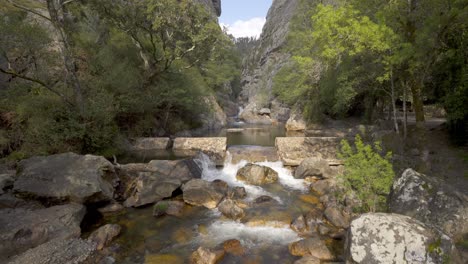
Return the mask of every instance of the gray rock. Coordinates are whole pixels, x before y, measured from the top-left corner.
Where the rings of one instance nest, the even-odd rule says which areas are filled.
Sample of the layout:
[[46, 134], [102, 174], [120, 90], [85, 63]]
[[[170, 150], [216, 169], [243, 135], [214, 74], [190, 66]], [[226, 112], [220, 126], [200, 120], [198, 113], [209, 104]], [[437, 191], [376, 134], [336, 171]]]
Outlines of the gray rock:
[[310, 238], [291, 243], [289, 246], [289, 251], [292, 255], [297, 256], [312, 256], [317, 258], [321, 260], [333, 260], [334, 256], [326, 246], [325, 242], [320, 239], [321, 238], [315, 237]]
[[39, 201], [30, 200], [26, 200], [19, 198], [15, 197], [13, 194], [9, 193], [4, 193], [6, 194], [0, 195], [0, 209], [9, 209], [20, 208], [33, 210], [45, 208], [44, 207]]
[[290, 166], [299, 166], [302, 161], [307, 158], [313, 157], [326, 160], [332, 164], [338, 163], [336, 155], [340, 139], [333, 137], [277, 137], [275, 140], [275, 145], [277, 149], [278, 155], [285, 165]]
[[263, 115], [269, 115], [271, 114], [271, 110], [268, 108], [262, 108], [258, 113], [258, 114]]
[[100, 208], [98, 208], [98, 210], [101, 214], [112, 213], [118, 212], [124, 210], [124, 206], [123, 206], [119, 203], [112, 203], [104, 207]]
[[96, 246], [96, 250], [101, 250], [105, 247], [109, 245], [113, 240], [113, 239], [119, 235], [121, 231], [121, 227], [119, 225], [113, 224], [108, 224], [99, 228], [92, 233], [88, 238], [89, 241], [93, 242]]
[[292, 113], [285, 126], [287, 131], [305, 131], [307, 127], [307, 125], [305, 121], [300, 114], [294, 113]]
[[324, 213], [325, 216], [328, 221], [335, 226], [339, 228], [348, 228], [350, 223], [350, 216], [338, 208], [336, 207], [327, 207]]
[[166, 198], [172, 197], [174, 191], [181, 187], [182, 183], [183, 182], [176, 178], [171, 178], [159, 173], [153, 172], [141, 172], [137, 178], [134, 183], [135, 187], [133, 189], [132, 193], [129, 197], [124, 203], [124, 206], [129, 207], [137, 207], [157, 202], [162, 200]]
[[254, 164], [248, 164], [240, 169], [237, 173], [236, 178], [241, 181], [244, 181], [250, 184], [256, 185], [260, 185], [277, 182], [278, 180], [278, 173], [272, 169], [268, 167]]
[[308, 177], [310, 177], [318, 179], [329, 178], [331, 174], [330, 172], [331, 170], [327, 161], [323, 159], [316, 157], [310, 157], [312, 158], [307, 158], [303, 160], [297, 168], [295, 172], [294, 177], [298, 179], [304, 179]]
[[31, 248], [35, 247], [48, 241], [57, 238], [65, 239], [70, 238], [75, 238], [79, 237], [81, 233], [80, 224], [86, 211], [85, 207], [79, 204], [67, 204], [69, 205], [56, 206], [44, 209], [33, 210], [21, 209], [6, 209], [0, 210], [0, 260], [19, 254]]
[[210, 182], [199, 179], [193, 179], [182, 186], [183, 196], [184, 201], [189, 204], [196, 206], [203, 206], [209, 209], [215, 209], [227, 193], [223, 189], [219, 188], [219, 183]]
[[452, 254], [453, 246], [452, 242], [449, 237], [437, 231], [432, 230], [421, 222], [406, 216], [394, 214], [375, 213], [363, 214], [358, 218], [352, 221], [348, 231], [347, 248], [347, 260], [352, 263], [445, 263], [443, 259], [448, 257]]
[[24, 160], [19, 163], [19, 171], [18, 178], [14, 184], [14, 191], [23, 195], [62, 201], [69, 201], [81, 203], [90, 202], [110, 201], [113, 198], [114, 188], [118, 180], [112, 164], [104, 158], [99, 156], [87, 155], [83, 156], [72, 153], [65, 153], [49, 156], [39, 156]]
[[240, 207], [238, 206], [236, 202], [230, 199], [224, 199], [218, 206], [218, 210], [225, 216], [229, 218], [234, 220], [238, 220], [242, 219], [245, 215], [245, 214], [244, 210]]
[[460, 238], [468, 232], [468, 198], [467, 194], [461, 193], [439, 180], [419, 173], [411, 169], [407, 169], [402, 175], [403, 176], [394, 182], [389, 202], [390, 211], [396, 213], [410, 216], [428, 225], [442, 229], [447, 234], [456, 240]]
[[3, 173], [5, 174], [0, 174], [0, 195], [4, 193], [6, 188], [11, 187], [12, 187], [14, 182], [14, 178], [15, 174], [13, 173]]
[[237, 200], [243, 199], [247, 197], [247, 193], [244, 187], [234, 187], [228, 191], [228, 195], [227, 195], [230, 199]]
[[9, 264], [27, 264], [31, 263], [38, 264], [82, 264], [93, 263], [95, 250], [96, 246], [94, 243], [79, 239], [76, 238], [68, 239], [57, 238], [27, 251], [13, 259]]

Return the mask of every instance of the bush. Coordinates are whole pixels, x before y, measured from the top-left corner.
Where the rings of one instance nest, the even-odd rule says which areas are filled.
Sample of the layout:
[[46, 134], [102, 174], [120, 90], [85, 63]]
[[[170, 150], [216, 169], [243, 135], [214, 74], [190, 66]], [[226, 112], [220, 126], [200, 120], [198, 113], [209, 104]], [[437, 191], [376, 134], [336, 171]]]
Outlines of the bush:
[[384, 210], [386, 203], [386, 199], [391, 187], [395, 174], [391, 162], [392, 155], [390, 151], [383, 156], [380, 142], [375, 142], [373, 146], [363, 143], [361, 136], [356, 135], [353, 148], [345, 139], [341, 143], [341, 148], [338, 155], [344, 161], [345, 169], [344, 174], [339, 177], [343, 182], [347, 192], [354, 192], [361, 201], [361, 207], [354, 209], [367, 212], [369, 211], [374, 212], [378, 210]]

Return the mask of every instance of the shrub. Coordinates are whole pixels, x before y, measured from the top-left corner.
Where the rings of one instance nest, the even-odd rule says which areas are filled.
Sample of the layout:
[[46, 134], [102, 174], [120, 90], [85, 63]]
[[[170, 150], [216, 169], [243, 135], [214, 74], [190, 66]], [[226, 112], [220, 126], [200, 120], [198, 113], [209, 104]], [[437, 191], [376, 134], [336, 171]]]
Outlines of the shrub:
[[390, 151], [383, 156], [380, 142], [375, 142], [373, 146], [364, 143], [360, 135], [356, 135], [353, 148], [345, 139], [341, 143], [341, 148], [338, 155], [344, 162], [345, 168], [344, 173], [340, 177], [347, 192], [354, 192], [361, 201], [361, 207], [355, 209], [368, 212], [369, 211], [373, 212], [385, 209], [386, 198], [389, 193], [395, 174], [391, 162], [392, 155]]

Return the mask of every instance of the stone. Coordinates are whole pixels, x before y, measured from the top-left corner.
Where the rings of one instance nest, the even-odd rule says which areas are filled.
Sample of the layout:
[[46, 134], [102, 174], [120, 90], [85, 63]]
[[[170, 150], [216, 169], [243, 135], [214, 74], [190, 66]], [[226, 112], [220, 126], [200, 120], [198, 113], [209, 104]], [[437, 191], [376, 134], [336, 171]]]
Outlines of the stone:
[[263, 108], [259, 110], [258, 114], [261, 115], [269, 115], [271, 114], [271, 110], [268, 108]]
[[124, 202], [124, 206], [129, 207], [139, 207], [145, 205], [154, 203], [162, 200], [165, 198], [170, 198], [177, 189], [181, 187], [182, 183], [179, 179], [175, 178], [167, 177], [161, 174], [152, 172], [140, 172], [138, 178], [134, 181], [135, 186], [131, 194], [128, 199]]
[[14, 178], [15, 174], [13, 173], [2, 173], [4, 174], [0, 174], [0, 195], [5, 193], [5, 189], [13, 186], [14, 180]]
[[165, 150], [170, 148], [171, 142], [170, 138], [163, 138], [154, 137], [152, 138], [139, 138], [135, 139], [133, 146], [132, 144], [132, 149], [135, 150]]
[[236, 186], [238, 187], [234, 187], [228, 191], [227, 197], [231, 198], [229, 199], [238, 200], [243, 199], [247, 197], [247, 193], [244, 187], [242, 187]]
[[317, 258], [312, 256], [306, 256], [294, 262], [294, 264], [319, 264], [321, 263], [320, 259]]
[[264, 162], [266, 161], [271, 162], [275, 162], [279, 160], [278, 156], [274, 147], [254, 146], [232, 146], [228, 148], [228, 152], [231, 158], [231, 163], [236, 164], [244, 160], [250, 163], [260, 162]]
[[22, 195], [55, 201], [70, 201], [80, 203], [92, 203], [105, 201], [109, 201], [113, 198], [114, 192], [114, 188], [118, 181], [113, 165], [103, 157], [90, 155], [80, 155], [72, 153], [65, 153], [49, 156], [41, 156], [33, 157], [19, 162], [18, 177], [14, 184], [14, 192]]
[[411, 169], [407, 169], [403, 173], [401, 177], [394, 182], [389, 200], [389, 207], [391, 212], [406, 215], [414, 218], [428, 225], [442, 229], [448, 235], [457, 240], [462, 238], [462, 235], [468, 233], [468, 195], [459, 191], [437, 179], [421, 174]]
[[183, 209], [185, 205], [185, 203], [184, 202], [176, 201], [161, 201], [154, 205], [153, 210], [153, 216], [157, 217], [165, 215], [169, 215], [178, 217], [182, 216]]
[[0, 210], [0, 262], [4, 259], [20, 254], [28, 249], [33, 248], [56, 238], [64, 239], [73, 238], [78, 238], [81, 233], [80, 224], [86, 212], [86, 208], [79, 204], [70, 204], [66, 205], [56, 206], [44, 209], [32, 210], [19, 208], [15, 209], [6, 209]]
[[285, 166], [299, 166], [304, 159], [314, 157], [320, 159], [324, 159], [333, 164], [338, 163], [336, 155], [340, 139], [335, 137], [277, 137], [275, 140], [275, 147], [276, 145], [278, 156]]
[[327, 179], [325, 180], [321, 180], [317, 181], [311, 185], [311, 189], [318, 194], [321, 195], [329, 194], [334, 192], [337, 188], [336, 184], [336, 180], [332, 179]]
[[259, 197], [254, 200], [254, 204], [266, 204], [275, 203], [276, 201], [276, 200], [269, 196], [263, 195]]
[[200, 247], [191, 255], [190, 262], [192, 264], [215, 264], [222, 260], [224, 256], [225, 252], [222, 250], [213, 250], [202, 247]]
[[91, 242], [76, 238], [66, 239], [58, 238], [42, 244], [37, 247], [33, 248], [14, 258], [9, 264], [25, 264], [29, 263], [40, 264], [62, 264], [67, 263], [80, 264], [95, 263], [96, 258], [95, 257], [95, 244]]
[[98, 207], [98, 211], [102, 214], [113, 213], [118, 212], [124, 210], [124, 206], [119, 203], [111, 203], [103, 207], [99, 208]]
[[301, 115], [293, 113], [287, 121], [285, 126], [287, 131], [305, 131], [307, 127], [307, 125], [305, 121], [302, 117]]
[[224, 199], [218, 206], [218, 210], [225, 216], [229, 218], [234, 220], [238, 220], [242, 219], [245, 215], [245, 214], [244, 210], [240, 207], [238, 206], [236, 202], [230, 199]]
[[268, 167], [254, 164], [248, 164], [242, 168], [238, 170], [236, 177], [238, 180], [247, 182], [247, 183], [255, 185], [260, 185], [277, 182], [278, 180], [278, 173], [272, 169]]
[[350, 223], [350, 216], [338, 208], [336, 207], [327, 207], [324, 213], [324, 215], [328, 221], [336, 227], [341, 228], [348, 228]]
[[309, 236], [317, 232], [317, 229], [319, 225], [322, 221], [321, 222], [322, 213], [317, 209], [313, 209], [305, 214], [298, 217], [292, 222], [290, 226], [292, 230], [301, 235], [302, 236]]
[[272, 125], [272, 121], [269, 115], [263, 115], [259, 114], [259, 111], [256, 103], [251, 103], [253, 104], [248, 104], [240, 114], [239, 116], [240, 118], [241, 119], [247, 123], [252, 124]]
[[304, 179], [308, 177], [313, 177], [317, 179], [329, 178], [331, 173], [330, 172], [331, 170], [327, 161], [323, 159], [316, 157], [310, 157], [312, 158], [307, 158], [303, 160], [297, 168], [293, 176], [297, 179]]
[[0, 195], [0, 209], [9, 209], [18, 208], [34, 210], [38, 209], [42, 209], [45, 207], [38, 201], [30, 200], [26, 200], [19, 198], [15, 197], [13, 194], [9, 193], [4, 193], [6, 194]]
[[146, 255], [144, 264], [183, 264], [184, 262], [183, 258], [181, 256], [168, 254], [158, 254], [154, 255]]
[[239, 240], [235, 239], [231, 239], [224, 242], [223, 243], [223, 248], [226, 253], [231, 254], [237, 256], [241, 256], [245, 255], [246, 251]]
[[363, 215], [352, 221], [349, 229], [346, 247], [347, 261], [353, 263], [444, 263], [444, 257], [450, 256], [453, 246], [449, 237], [439, 232], [432, 230], [422, 223], [410, 217], [396, 214], [374, 213], [363, 214]]
[[193, 179], [182, 186], [183, 196], [184, 202], [196, 206], [203, 206], [209, 209], [215, 209], [224, 197], [225, 197], [226, 193], [222, 192], [223, 191], [216, 187], [216, 183], [209, 182], [201, 179]]
[[334, 257], [323, 241], [317, 237], [312, 237], [306, 239], [291, 243], [289, 246], [289, 251], [292, 255], [297, 256], [312, 256], [317, 258], [321, 260], [333, 260]]
[[96, 244], [96, 248], [97, 250], [101, 250], [105, 247], [109, 245], [114, 239], [116, 237], [120, 234], [121, 230], [120, 226], [116, 224], [108, 224], [99, 228], [91, 234], [88, 238], [88, 240]]
[[176, 138], [174, 141], [173, 149], [176, 154], [191, 155], [195, 156], [198, 152], [202, 152], [209, 156], [217, 165], [223, 165], [226, 154], [227, 144], [227, 137], [213, 137], [211, 138]]

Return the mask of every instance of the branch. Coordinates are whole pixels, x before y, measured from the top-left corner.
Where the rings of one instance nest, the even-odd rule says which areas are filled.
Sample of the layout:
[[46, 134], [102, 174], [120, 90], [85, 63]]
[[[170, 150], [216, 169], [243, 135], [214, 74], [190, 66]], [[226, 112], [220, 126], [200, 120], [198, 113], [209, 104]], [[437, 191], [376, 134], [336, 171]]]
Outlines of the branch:
[[6, 74], [13, 76], [13, 77], [22, 79], [39, 84], [40, 85], [56, 95], [62, 98], [65, 102], [71, 106], [74, 106], [66, 97], [65, 95], [55, 90], [44, 82], [40, 80], [39, 80], [20, 74], [13, 71], [5, 70], [1, 68], [0, 67], [0, 72]]
[[62, 7], [72, 2], [77, 1], [78, 0], [66, 0], [68, 1], [64, 1], [61, 5]]
[[53, 21], [48, 17], [36, 11], [23, 6], [16, 3], [12, 0], [6, 0], [15, 7], [19, 9], [23, 10], [27, 12], [29, 12], [38, 16], [51, 22]]

